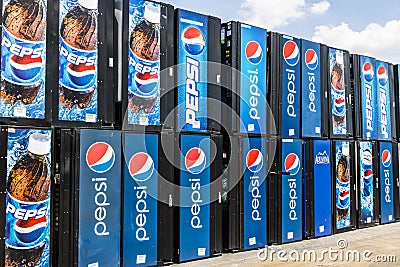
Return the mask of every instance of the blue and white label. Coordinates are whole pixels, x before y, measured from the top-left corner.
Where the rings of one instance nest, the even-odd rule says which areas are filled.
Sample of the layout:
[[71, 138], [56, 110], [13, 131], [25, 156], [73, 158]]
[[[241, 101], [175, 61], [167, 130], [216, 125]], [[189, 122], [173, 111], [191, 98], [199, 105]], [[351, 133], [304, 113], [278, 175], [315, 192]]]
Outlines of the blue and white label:
[[300, 96], [301, 85], [300, 81], [301, 77], [300, 70], [301, 63], [300, 62], [300, 43], [299, 39], [287, 36], [283, 36], [282, 59], [282, 110], [281, 108], [282, 117], [281, 126], [282, 124], [281, 135], [282, 138], [300, 138], [301, 135], [300, 130], [301, 115], [300, 102]]
[[359, 175], [359, 186], [361, 217], [361, 221], [364, 225], [373, 222], [374, 222], [374, 176], [373, 153], [373, 147], [372, 142], [360, 142], [359, 145]]
[[377, 125], [377, 100], [375, 72], [375, 60], [371, 58], [360, 55], [361, 84], [361, 93], [362, 123], [362, 130], [363, 128], [362, 137], [365, 139], [377, 139], [378, 132]]
[[241, 23], [241, 64], [240, 68], [242, 75], [240, 86], [240, 111], [241, 127], [240, 131], [243, 133], [266, 134], [266, 104], [267, 78], [266, 74], [267, 62], [267, 45], [266, 47], [267, 34], [266, 30]]
[[391, 106], [390, 85], [389, 78], [388, 63], [380, 61], [376, 61], [376, 71], [377, 91], [378, 111], [377, 109], [378, 125], [378, 140], [392, 140], [391, 119]]
[[158, 134], [134, 134], [126, 133], [124, 139], [124, 201], [123, 244], [123, 264], [126, 266], [152, 266], [157, 265], [157, 238], [158, 218], [157, 214], [158, 174]]
[[392, 159], [392, 143], [386, 142], [380, 142], [380, 174], [379, 178], [380, 198], [380, 207], [381, 223], [388, 223], [394, 221], [394, 211], [393, 192], [394, 188], [393, 183], [394, 183], [393, 174], [393, 166], [392, 164], [394, 159]]
[[302, 111], [302, 137], [321, 137], [322, 133], [321, 129], [322, 125], [321, 120], [321, 83], [320, 60], [320, 44], [305, 40], [301, 40], [302, 72], [302, 105], [301, 103]]
[[336, 171], [335, 169], [336, 177], [335, 176], [336, 184], [336, 198], [335, 196], [336, 202], [336, 229], [340, 229], [345, 228], [351, 226], [351, 198], [350, 175], [350, 171], [352, 167], [350, 164], [350, 146], [349, 142], [336, 142], [335, 151], [335, 161]]
[[243, 140], [243, 153], [244, 178], [243, 200], [244, 216], [243, 220], [244, 224], [244, 249], [251, 249], [263, 247], [267, 244], [267, 236], [266, 227], [267, 223], [266, 204], [267, 197], [266, 192], [266, 172], [267, 158], [265, 146], [266, 142], [265, 138], [248, 138]]
[[203, 132], [207, 130], [207, 99], [208, 95], [207, 76], [208, 44], [208, 16], [180, 9], [178, 15], [178, 43], [178, 119], [178, 129], [197, 132]]

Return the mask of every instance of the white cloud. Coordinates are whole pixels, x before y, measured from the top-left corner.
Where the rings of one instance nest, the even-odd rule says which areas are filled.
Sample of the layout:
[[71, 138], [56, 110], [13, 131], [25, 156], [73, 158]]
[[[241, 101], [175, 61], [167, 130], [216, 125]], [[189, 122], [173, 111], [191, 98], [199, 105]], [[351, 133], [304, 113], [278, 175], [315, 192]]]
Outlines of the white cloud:
[[322, 0], [322, 1], [317, 3], [313, 3], [310, 8], [310, 12], [314, 14], [322, 14], [326, 12], [330, 7], [330, 3], [327, 1], [326, 0]]
[[306, 0], [244, 0], [238, 15], [247, 23], [266, 28], [270, 30], [277, 27], [282, 27], [287, 25], [291, 22], [295, 21], [311, 13], [316, 14], [321, 14], [327, 11], [331, 4], [326, 0], [322, 0], [321, 2], [312, 4], [306, 2]]
[[393, 20], [386, 23], [384, 26], [374, 23], [369, 24], [366, 28], [358, 32], [351, 29], [348, 24], [344, 23], [337, 26], [330, 25], [318, 26], [315, 28], [315, 32], [312, 40], [318, 42], [324, 43], [328, 45], [348, 50], [352, 53], [356, 53], [374, 57], [378, 59], [388, 61], [394, 63], [400, 63], [400, 20]]

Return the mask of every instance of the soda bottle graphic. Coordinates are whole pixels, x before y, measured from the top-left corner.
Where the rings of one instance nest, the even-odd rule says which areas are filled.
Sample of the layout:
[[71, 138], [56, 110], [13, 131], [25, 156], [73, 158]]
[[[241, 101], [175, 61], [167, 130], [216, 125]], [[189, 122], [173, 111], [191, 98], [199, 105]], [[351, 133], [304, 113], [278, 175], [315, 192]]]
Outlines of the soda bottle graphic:
[[45, 73], [46, 15], [46, 4], [45, 0], [11, 0], [5, 5], [3, 16], [2, 51], [1, 80], [2, 78], [0, 93], [1, 98], [8, 104], [14, 104], [17, 100], [26, 105], [33, 102], [43, 84], [43, 77]]
[[7, 183], [6, 218], [6, 266], [34, 266], [40, 259], [46, 245], [46, 237], [48, 234], [48, 225], [47, 216], [49, 212], [50, 204], [49, 194], [51, 181], [50, 174], [50, 163], [48, 157], [51, 147], [51, 141], [49, 136], [41, 133], [35, 133], [30, 136], [26, 155], [19, 159], [12, 168], [8, 176]]
[[130, 67], [129, 88], [129, 108], [135, 113], [142, 111], [145, 113], [150, 113], [154, 108], [158, 98], [159, 72], [160, 36], [160, 8], [150, 4], [145, 6], [143, 18], [133, 29], [130, 36]]
[[348, 214], [349, 209], [350, 205], [350, 182], [349, 171], [348, 160], [347, 156], [342, 155], [339, 159], [337, 166], [337, 193], [337, 201], [336, 205], [337, 209], [337, 218], [340, 220], [345, 220]]
[[71, 108], [75, 105], [81, 109], [86, 108], [90, 103], [97, 86], [97, 43], [98, 39], [97, 10], [98, 4], [97, 0], [78, 0], [77, 4], [69, 10], [61, 21], [60, 30], [60, 91], [59, 100], [60, 104], [66, 108]]

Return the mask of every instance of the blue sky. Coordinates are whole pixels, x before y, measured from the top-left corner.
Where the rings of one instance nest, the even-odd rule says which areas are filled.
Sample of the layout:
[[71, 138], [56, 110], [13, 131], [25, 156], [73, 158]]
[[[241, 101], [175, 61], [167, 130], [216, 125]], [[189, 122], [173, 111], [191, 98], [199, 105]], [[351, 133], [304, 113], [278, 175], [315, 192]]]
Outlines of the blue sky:
[[346, 49], [353, 53], [357, 53], [371, 56], [394, 63], [400, 63], [400, 0], [394, 0], [316, 0], [202, 0], [198, 1], [190, 0], [166, 0], [162, 2], [170, 3], [175, 6], [214, 16], [220, 17], [222, 21], [237, 20], [253, 24], [271, 30], [316, 41], [340, 48]]

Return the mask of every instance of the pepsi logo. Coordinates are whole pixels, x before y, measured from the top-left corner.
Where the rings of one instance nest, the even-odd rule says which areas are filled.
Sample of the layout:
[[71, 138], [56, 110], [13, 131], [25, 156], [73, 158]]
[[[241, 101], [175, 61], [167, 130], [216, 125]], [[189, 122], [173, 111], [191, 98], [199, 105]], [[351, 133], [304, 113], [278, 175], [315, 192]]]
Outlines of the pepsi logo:
[[367, 82], [371, 82], [373, 80], [374, 76], [374, 70], [372, 64], [368, 62], [366, 62], [363, 67], [363, 73], [364, 77]]
[[45, 216], [38, 219], [36, 219], [32, 217], [27, 220], [20, 220], [16, 221], [14, 228], [17, 238], [21, 241], [25, 243], [31, 243], [36, 241], [41, 237], [45, 230], [47, 226], [47, 219]]
[[342, 207], [342, 208], [346, 208], [349, 205], [350, 201], [350, 193], [349, 188], [342, 187], [339, 193], [339, 201]]
[[254, 41], [250, 41], [246, 46], [246, 57], [249, 62], [254, 65], [257, 65], [262, 61], [263, 57], [263, 51], [261, 46], [258, 42]]
[[72, 82], [78, 86], [85, 86], [90, 85], [94, 78], [96, 73], [96, 69], [95, 65], [90, 65], [88, 66], [84, 63], [78, 64], [80, 65], [70, 64], [68, 65], [67, 70], [69, 77]]
[[205, 40], [204, 36], [201, 31], [197, 28], [193, 27], [186, 28], [183, 32], [181, 39], [184, 45], [186, 51], [192, 55], [198, 55], [204, 50], [205, 46]]
[[283, 51], [283, 55], [285, 60], [288, 65], [293, 67], [293, 66], [297, 65], [300, 56], [299, 49], [297, 45], [294, 41], [288, 41], [284, 44]]
[[199, 174], [205, 169], [206, 165], [206, 156], [203, 150], [197, 147], [194, 147], [189, 150], [185, 156], [185, 164], [186, 170], [192, 174]]
[[387, 72], [384, 66], [380, 66], [378, 69], [378, 73], [377, 75], [378, 81], [381, 86], [385, 86], [386, 85], [388, 81], [388, 77]]
[[104, 142], [97, 142], [90, 146], [86, 154], [86, 160], [87, 164], [91, 170], [97, 173], [104, 173], [110, 170], [114, 164], [115, 158], [115, 154], [113, 148], [108, 144]]
[[308, 49], [305, 54], [305, 62], [307, 67], [311, 70], [315, 70], [318, 66], [318, 56], [315, 50], [311, 49]]
[[263, 166], [263, 154], [257, 149], [252, 149], [247, 153], [246, 160], [246, 165], [248, 169], [249, 170], [254, 173], [256, 173], [260, 171]]
[[41, 70], [43, 65], [43, 61], [41, 57], [35, 58], [31, 58], [31, 55], [28, 55], [21, 57], [15, 55], [11, 57], [10, 64], [11, 68], [14, 73], [19, 79], [26, 80], [30, 80], [34, 78], [39, 74]]
[[392, 159], [391, 154], [389, 150], [384, 150], [382, 153], [381, 157], [382, 165], [385, 167], [389, 167], [391, 165], [392, 161]]
[[371, 170], [367, 170], [365, 171], [364, 172], [364, 179], [369, 180], [373, 178], [373, 171]]
[[132, 156], [129, 162], [129, 172], [133, 179], [139, 182], [143, 182], [149, 179], [152, 175], [154, 171], [154, 162], [152, 158], [149, 154], [143, 152], [139, 152]]
[[296, 175], [299, 171], [301, 166], [299, 157], [294, 153], [290, 153], [285, 159], [284, 164], [286, 172], [287, 172], [292, 176]]
[[345, 111], [345, 99], [343, 98], [338, 98], [334, 100], [334, 108], [335, 114], [343, 114]]
[[153, 74], [149, 72], [143, 73], [143, 74], [138, 72], [135, 76], [135, 82], [137, 87], [143, 94], [148, 95], [152, 95], [153, 93], [157, 87], [159, 80], [158, 75], [157, 73]]

